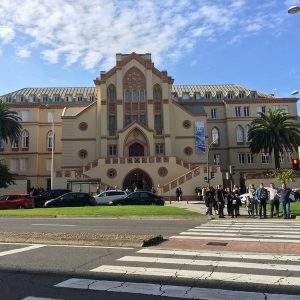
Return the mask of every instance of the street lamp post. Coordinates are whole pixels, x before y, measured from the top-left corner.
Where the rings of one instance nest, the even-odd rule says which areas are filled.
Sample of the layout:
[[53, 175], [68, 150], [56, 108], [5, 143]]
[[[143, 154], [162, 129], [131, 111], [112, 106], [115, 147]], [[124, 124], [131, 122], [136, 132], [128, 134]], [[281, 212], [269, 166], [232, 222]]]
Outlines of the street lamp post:
[[300, 12], [300, 6], [292, 6], [288, 9], [288, 13], [291, 14], [295, 14]]
[[[52, 110], [51, 115], [51, 133], [52, 131], [51, 140], [51, 158], [50, 175], [50, 188], [53, 189], [54, 189], [54, 151], [55, 135], [54, 118], [54, 113]], [[48, 104], [46, 105], [47, 111], [50, 108]]]
[[209, 152], [212, 145], [215, 144], [216, 141], [214, 139], [209, 145], [208, 143], [207, 152], [207, 179], [208, 187], [210, 187], [210, 174], [209, 170], [210, 166], [209, 159]]

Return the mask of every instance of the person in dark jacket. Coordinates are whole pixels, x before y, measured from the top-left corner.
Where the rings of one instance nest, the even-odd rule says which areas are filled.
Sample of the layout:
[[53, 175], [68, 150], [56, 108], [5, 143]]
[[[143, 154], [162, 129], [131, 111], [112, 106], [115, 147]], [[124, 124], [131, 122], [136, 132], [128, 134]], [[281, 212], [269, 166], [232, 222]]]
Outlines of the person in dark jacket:
[[234, 192], [233, 190], [232, 197], [232, 213], [231, 217], [233, 218], [235, 217], [236, 219], [239, 215], [240, 200], [239, 195], [239, 193], [236, 189]]
[[259, 188], [257, 189], [255, 195], [256, 193], [256, 198], [258, 199], [259, 205], [259, 212], [260, 218], [266, 218], [266, 210], [267, 200], [269, 196], [267, 189], [264, 187], [263, 183], [261, 183]]
[[224, 218], [224, 212], [225, 200], [224, 191], [220, 185], [218, 185], [215, 194], [215, 199], [217, 203], [218, 211], [219, 218]]
[[231, 191], [229, 187], [228, 186], [225, 190], [225, 194], [224, 194], [227, 207], [227, 212], [228, 216], [231, 216], [232, 214], [232, 195]]
[[283, 209], [283, 218], [286, 219], [290, 218], [290, 213], [291, 215], [290, 208], [290, 195], [292, 191], [291, 189], [286, 186], [286, 184], [282, 184], [282, 187], [279, 191], [280, 201], [282, 205]]
[[213, 208], [215, 200], [215, 193], [213, 187], [208, 187], [210, 188], [206, 191], [205, 196], [206, 201], [208, 209], [207, 210], [207, 214], [212, 215], [213, 215]]

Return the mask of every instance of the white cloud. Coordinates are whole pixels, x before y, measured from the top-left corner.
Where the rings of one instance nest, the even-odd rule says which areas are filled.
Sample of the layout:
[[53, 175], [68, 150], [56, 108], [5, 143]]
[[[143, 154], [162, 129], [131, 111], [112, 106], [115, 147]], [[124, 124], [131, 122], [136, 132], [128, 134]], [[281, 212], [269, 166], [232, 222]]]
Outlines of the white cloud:
[[245, 37], [250, 34], [273, 28], [279, 24], [283, 17], [278, 12], [277, 3], [268, 2], [272, 7], [272, 12], [259, 11], [259, 6], [248, 4], [253, 1], [239, 0], [214, 1], [210, 0], [75, 0], [0, 0], [0, 42], [7, 43], [14, 41], [17, 48], [16, 54], [24, 58], [30, 56], [31, 49], [35, 47], [40, 52], [43, 59], [51, 63], [57, 63], [60, 59], [67, 65], [81, 63], [84, 68], [107, 67], [113, 65], [115, 53], [142, 52], [151, 52], [156, 62], [162, 62], [166, 59], [178, 59], [198, 43], [218, 40], [225, 33], [229, 33], [228, 40], [236, 40]]
[[16, 54], [18, 57], [23, 58], [29, 58], [31, 55], [31, 51], [27, 48], [19, 48], [18, 50], [17, 48]]

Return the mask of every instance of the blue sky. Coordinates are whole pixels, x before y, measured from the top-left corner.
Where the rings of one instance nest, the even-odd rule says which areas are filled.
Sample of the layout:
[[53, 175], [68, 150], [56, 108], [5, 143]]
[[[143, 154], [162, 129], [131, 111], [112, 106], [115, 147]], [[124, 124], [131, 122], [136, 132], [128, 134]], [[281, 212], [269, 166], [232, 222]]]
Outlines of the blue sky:
[[65, 0], [0, 0], [0, 95], [23, 87], [46, 86], [91, 86], [95, 77], [103, 70], [107, 70], [114, 65], [116, 52], [126, 53], [131, 52], [150, 52], [157, 67], [168, 72], [175, 80], [176, 84], [200, 84], [235, 83], [268, 93], [274, 93], [278, 96], [289, 96], [292, 91], [300, 88], [300, 14], [292, 15], [287, 14], [287, 8], [291, 5], [300, 5], [300, 0], [221, 0], [212, 1], [206, 0], [119, 0], [79, 0], [75, 1]]

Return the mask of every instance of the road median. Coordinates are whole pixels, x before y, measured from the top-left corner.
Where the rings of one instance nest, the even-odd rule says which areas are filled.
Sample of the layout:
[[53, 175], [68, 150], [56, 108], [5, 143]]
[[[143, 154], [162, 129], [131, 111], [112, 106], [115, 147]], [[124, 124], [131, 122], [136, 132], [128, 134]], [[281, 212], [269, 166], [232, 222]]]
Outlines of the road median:
[[60, 245], [92, 246], [119, 247], [146, 247], [158, 244], [163, 241], [163, 237], [161, 235], [145, 234], [119, 233], [100, 233], [81, 232], [79, 233], [61, 232], [0, 232], [0, 242], [5, 243], [20, 243], [37, 244]]

